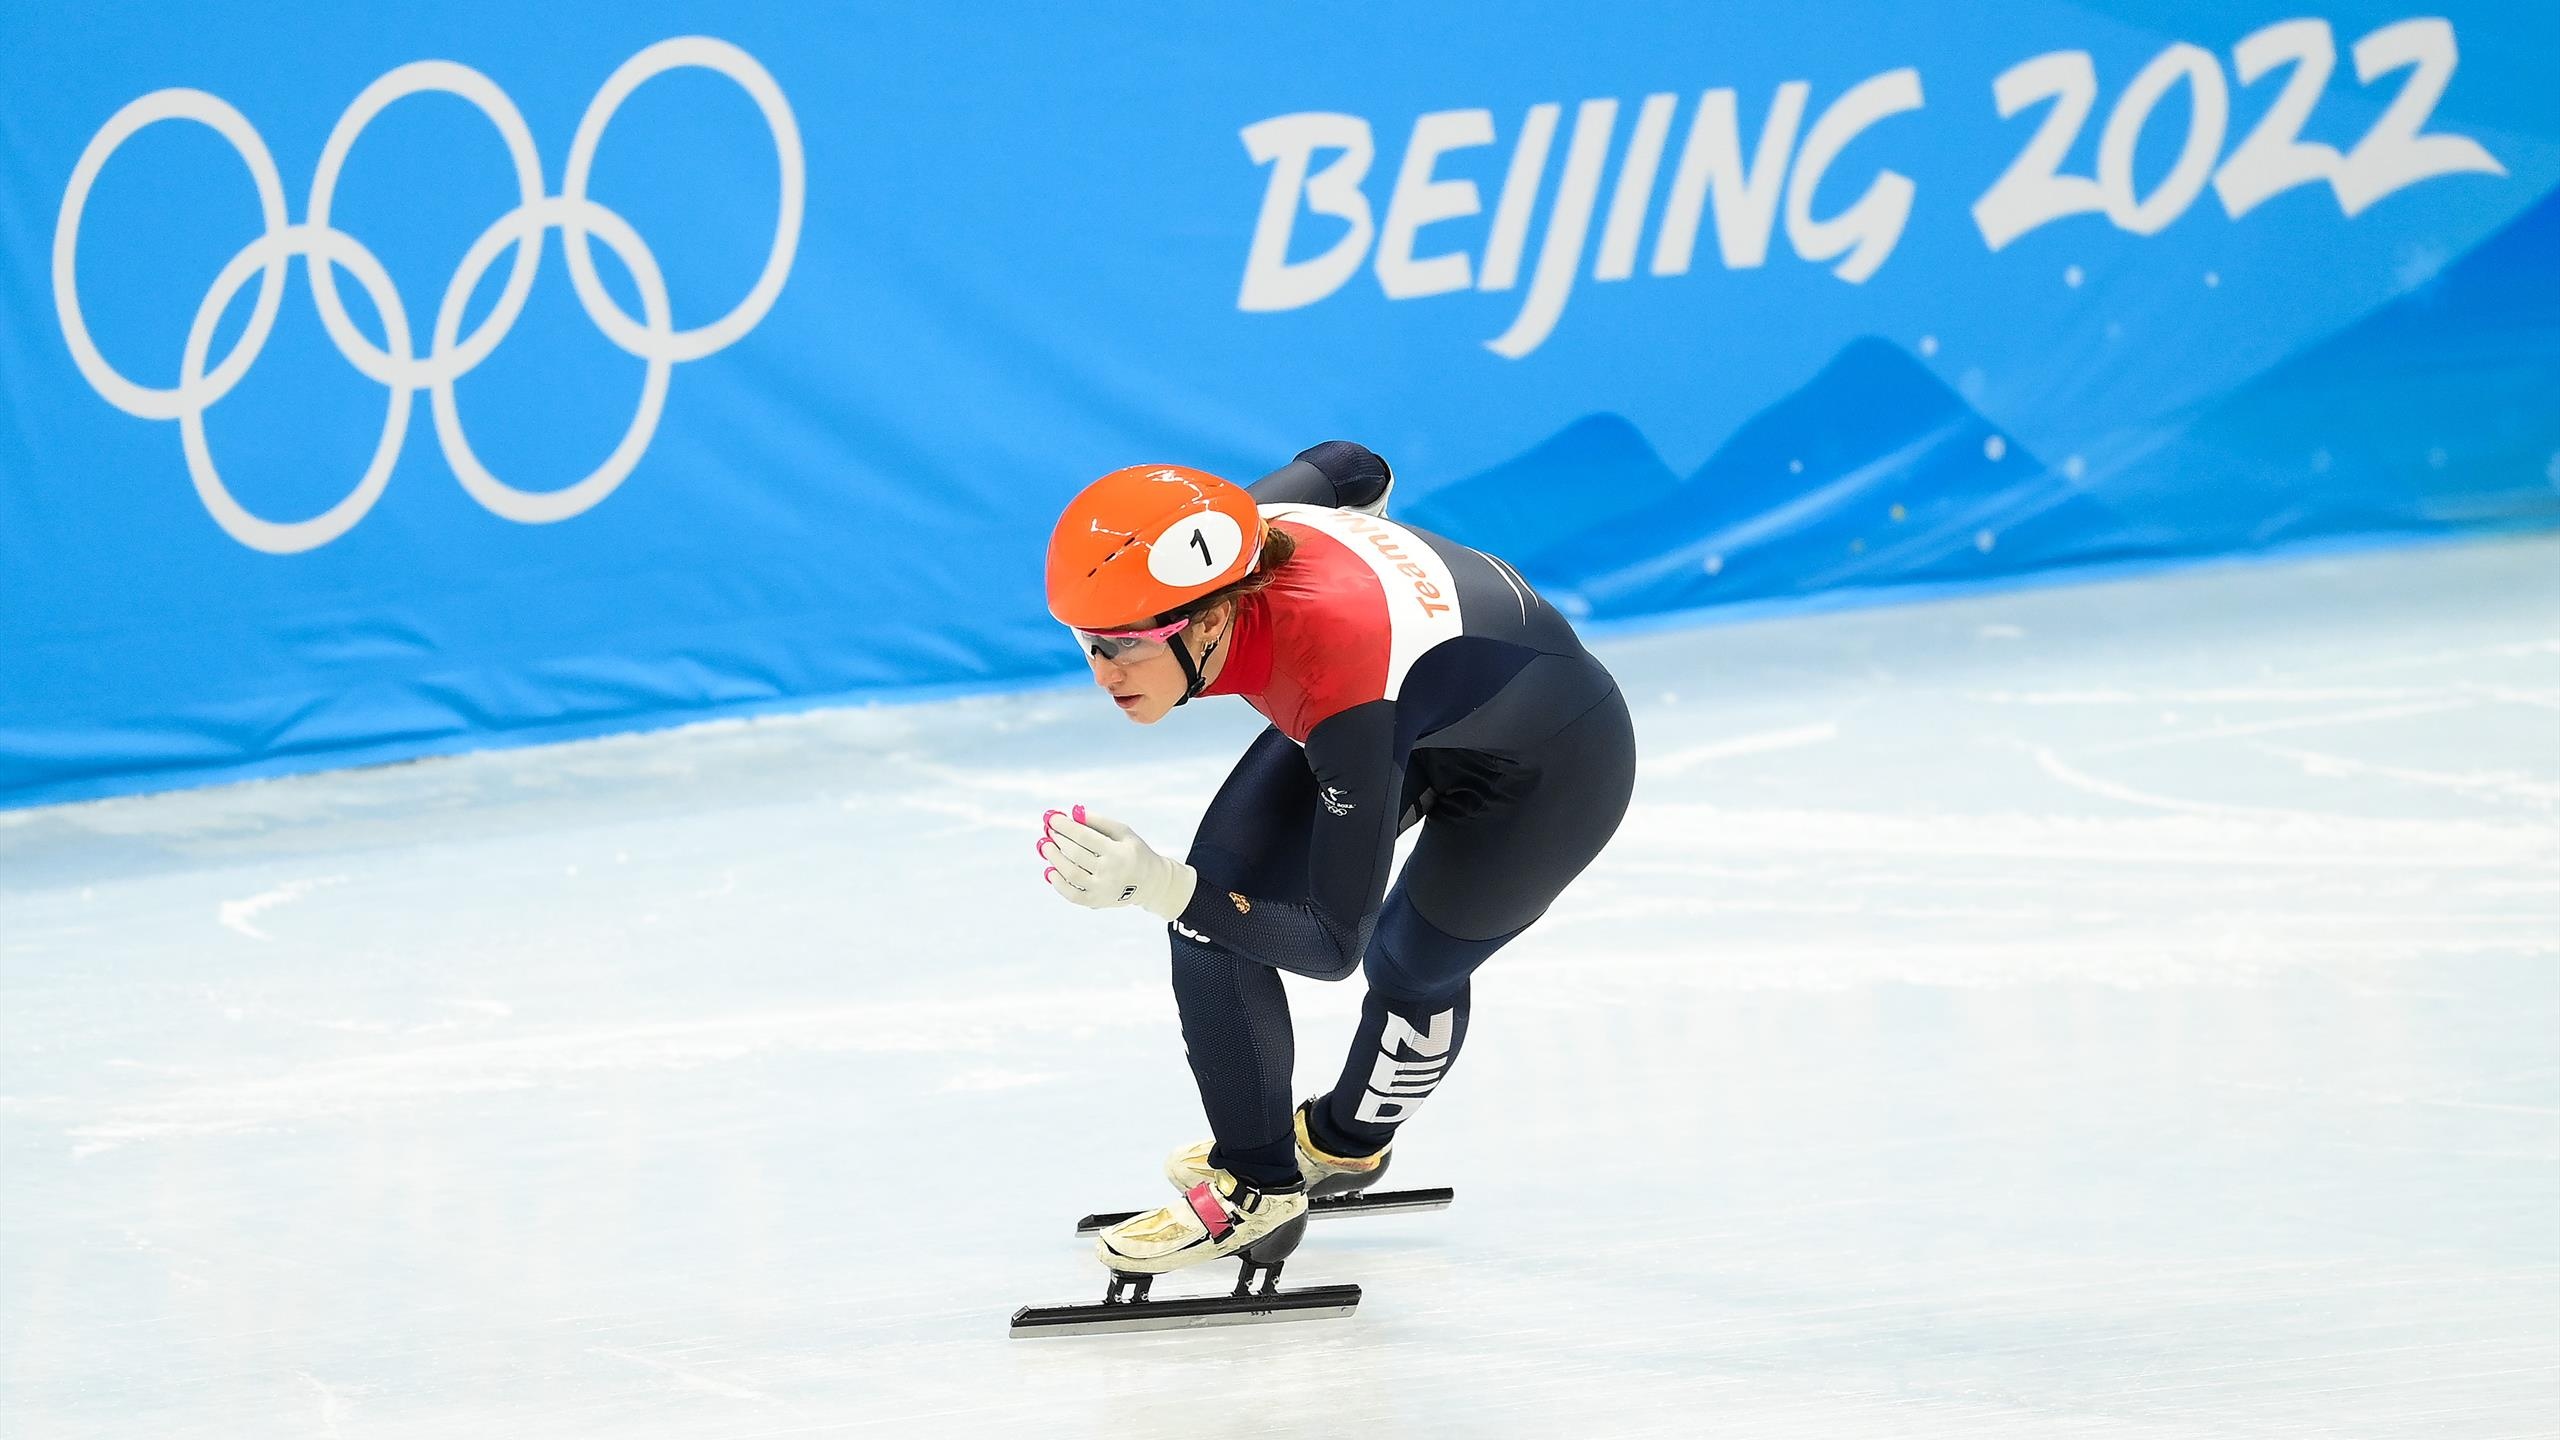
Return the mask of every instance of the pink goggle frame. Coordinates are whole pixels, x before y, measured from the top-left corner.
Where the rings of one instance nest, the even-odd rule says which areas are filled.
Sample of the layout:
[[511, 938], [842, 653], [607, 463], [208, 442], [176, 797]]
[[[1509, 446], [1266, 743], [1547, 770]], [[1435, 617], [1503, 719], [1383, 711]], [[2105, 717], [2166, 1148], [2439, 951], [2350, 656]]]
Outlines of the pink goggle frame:
[[1129, 630], [1093, 631], [1071, 628], [1071, 632], [1087, 654], [1111, 662], [1131, 662], [1145, 660], [1164, 653], [1170, 638], [1188, 626], [1191, 620], [1187, 617], [1162, 626]]

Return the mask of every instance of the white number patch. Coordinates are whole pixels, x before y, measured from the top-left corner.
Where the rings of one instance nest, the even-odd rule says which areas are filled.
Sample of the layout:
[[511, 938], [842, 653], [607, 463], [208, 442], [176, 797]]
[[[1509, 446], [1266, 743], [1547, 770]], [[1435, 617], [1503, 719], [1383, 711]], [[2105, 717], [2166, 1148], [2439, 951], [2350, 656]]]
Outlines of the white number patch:
[[1246, 540], [1240, 526], [1231, 517], [1211, 510], [1186, 515], [1150, 542], [1148, 568], [1154, 579], [1172, 587], [1209, 583], [1223, 573], [1240, 557]]

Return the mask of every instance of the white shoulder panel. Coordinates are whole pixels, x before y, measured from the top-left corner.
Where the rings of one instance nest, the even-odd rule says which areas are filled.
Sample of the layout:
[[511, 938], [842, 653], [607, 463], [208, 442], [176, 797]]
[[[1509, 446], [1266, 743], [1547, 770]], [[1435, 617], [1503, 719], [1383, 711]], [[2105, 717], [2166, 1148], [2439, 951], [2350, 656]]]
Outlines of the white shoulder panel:
[[1463, 633], [1463, 620], [1455, 579], [1434, 549], [1412, 532], [1392, 522], [1355, 511], [1300, 504], [1260, 506], [1265, 517], [1320, 531], [1346, 546], [1375, 572], [1386, 600], [1391, 634], [1385, 698], [1395, 699], [1411, 666], [1432, 648]]

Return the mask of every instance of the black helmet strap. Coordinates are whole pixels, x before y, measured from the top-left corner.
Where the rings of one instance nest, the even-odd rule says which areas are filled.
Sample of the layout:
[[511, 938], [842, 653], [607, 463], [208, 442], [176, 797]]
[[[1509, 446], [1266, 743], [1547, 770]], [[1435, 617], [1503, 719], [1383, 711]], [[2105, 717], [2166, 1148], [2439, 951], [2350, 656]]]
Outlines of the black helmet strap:
[[1210, 642], [1196, 660], [1180, 635], [1176, 635], [1173, 648], [1187, 680], [1184, 694], [1175, 703], [1177, 708], [1200, 694], [1206, 685], [1205, 666], [1225, 637]]

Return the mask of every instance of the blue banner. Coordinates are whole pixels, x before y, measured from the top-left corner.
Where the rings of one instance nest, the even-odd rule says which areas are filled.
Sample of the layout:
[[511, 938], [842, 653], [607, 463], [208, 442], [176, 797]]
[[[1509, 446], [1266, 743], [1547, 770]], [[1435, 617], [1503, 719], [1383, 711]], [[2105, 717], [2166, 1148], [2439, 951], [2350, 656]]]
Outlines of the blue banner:
[[780, 704], [1022, 683], [1074, 669], [1038, 585], [1046, 529], [1067, 494], [1106, 468], [1169, 459], [1249, 477], [1319, 438], [1358, 438], [1397, 465], [1399, 517], [1503, 554], [1574, 612], [1604, 620], [2360, 539], [2560, 524], [2560, 11], [2479, 0], [2438, 10], [2035, 0], [1934, 7], [1814, 3], [1549, 7], [1306, 5], [1212, 17], [1193, 7], [592, 7], [582, 14], [467, 1], [430, 8], [27, 4], [0, 22], [0, 805], [649, 725]]

